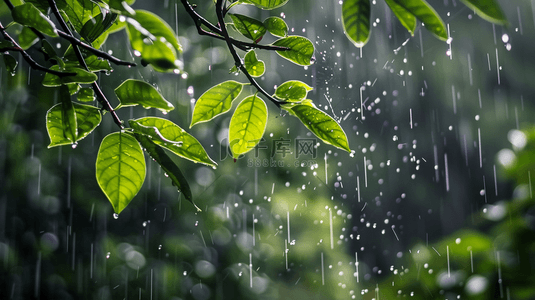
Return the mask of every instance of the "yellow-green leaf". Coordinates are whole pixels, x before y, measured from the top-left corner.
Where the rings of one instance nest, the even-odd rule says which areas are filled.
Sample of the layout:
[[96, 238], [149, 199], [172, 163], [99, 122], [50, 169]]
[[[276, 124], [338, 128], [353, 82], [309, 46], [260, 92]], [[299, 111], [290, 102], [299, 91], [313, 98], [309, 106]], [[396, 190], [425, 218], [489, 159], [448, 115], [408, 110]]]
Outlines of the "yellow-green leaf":
[[243, 89], [244, 84], [234, 81], [226, 81], [209, 89], [209, 90], [202, 94], [195, 104], [190, 128], [198, 123], [206, 122], [230, 110], [233, 100], [237, 98]]
[[254, 50], [251, 50], [245, 55], [244, 60], [244, 64], [246, 69], [251, 76], [255, 77], [259, 77], [263, 75], [265, 71], [265, 63], [262, 61], [257, 59], [257, 58], [256, 54]]
[[285, 47], [289, 50], [277, 50], [276, 52], [281, 56], [299, 65], [307, 66], [312, 63], [312, 57], [314, 53], [314, 47], [311, 41], [306, 38], [299, 36], [288, 36], [290, 37], [283, 38], [276, 41], [273, 45], [278, 46]]
[[260, 141], [265, 131], [267, 120], [267, 108], [265, 102], [260, 98], [255, 95], [246, 98], [238, 105], [231, 119], [229, 127], [229, 142], [230, 148], [234, 157], [237, 158], [242, 154], [246, 153], [254, 148]]
[[435, 10], [424, 0], [391, 0], [407, 11], [412, 14], [418, 19], [424, 23], [426, 29], [433, 33], [437, 37], [443, 40], [447, 40], [448, 36], [446, 27], [443, 21]]
[[502, 25], [507, 25], [507, 20], [505, 15], [496, 0], [461, 0], [464, 4], [474, 11], [484, 19], [491, 22]]
[[129, 121], [130, 126], [135, 130], [148, 136], [156, 144], [163, 147], [177, 155], [192, 161], [214, 167], [217, 165], [208, 155], [198, 140], [176, 124], [168, 120], [155, 117], [147, 117]]
[[313, 133], [324, 142], [349, 152], [350, 150], [346, 134], [337, 122], [331, 117], [322, 111], [310, 105], [302, 104], [294, 105], [287, 108], [289, 110]]
[[402, 6], [397, 3], [393, 0], [385, 0], [385, 1], [395, 15], [403, 26], [408, 30], [411, 35], [414, 35], [415, 30], [417, 25], [416, 18], [413, 14], [408, 11]]
[[77, 130], [77, 136], [74, 142], [65, 137], [65, 130], [63, 120], [63, 113], [62, 104], [58, 103], [47, 112], [46, 119], [46, 124], [47, 130], [50, 140], [49, 148], [57, 146], [73, 144], [73, 143], [81, 140], [91, 133], [100, 123], [102, 119], [99, 108], [92, 106], [75, 103], [72, 103], [75, 111]]
[[123, 132], [117, 132], [108, 135], [102, 141], [98, 153], [96, 163], [96, 178], [100, 187], [114, 208], [115, 213], [119, 214], [132, 200], [139, 191], [144, 182], [146, 171], [145, 159], [140, 145], [131, 133]]
[[370, 34], [370, 25], [371, 7], [370, 0], [344, 0], [342, 7], [342, 22], [346, 36], [351, 40], [356, 47], [363, 47], [368, 41]]
[[156, 108], [164, 112], [172, 111], [175, 107], [169, 102], [157, 91], [155, 87], [143, 81], [131, 79], [128, 79], [122, 83], [119, 87], [115, 89], [115, 93], [120, 101], [119, 105], [116, 109], [129, 106], [141, 105], [145, 108]]

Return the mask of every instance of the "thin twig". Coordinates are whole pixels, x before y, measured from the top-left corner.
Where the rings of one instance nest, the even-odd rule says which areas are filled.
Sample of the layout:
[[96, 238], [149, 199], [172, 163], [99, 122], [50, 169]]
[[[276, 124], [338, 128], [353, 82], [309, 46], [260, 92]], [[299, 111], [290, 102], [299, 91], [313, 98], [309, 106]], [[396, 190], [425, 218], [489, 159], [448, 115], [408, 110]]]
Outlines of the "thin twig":
[[95, 48], [90, 45], [83, 42], [72, 35], [60, 30], [57, 30], [59, 36], [65, 39], [71, 43], [71, 44], [79, 46], [84, 49], [94, 54], [98, 57], [105, 59], [117, 65], [130, 66], [128, 67], [136, 66], [136, 63], [121, 60], [111, 55], [106, 52], [99, 50]]
[[[92, 87], [96, 94], [99, 101], [104, 108], [110, 112], [115, 123], [123, 130], [124, 127], [121, 121], [104, 94], [96, 82], [92, 82]], [[58, 22], [59, 22], [62, 28], [68, 35], [73, 36], [67, 24], [60, 13], [56, 5], [55, 0], [48, 0], [49, 5]], [[80, 64], [85, 70], [89, 71], [87, 64], [84, 59], [78, 45], [71, 42], [74, 52]]]
[[[196, 12], [190, 3], [186, 0], [181, 0], [182, 3], [186, 11], [194, 21], [198, 32], [201, 35], [208, 35], [214, 38], [218, 39], [225, 40], [225, 37], [223, 37], [222, 30], [216, 26], [211, 23], [203, 17]], [[235, 46], [239, 48], [240, 50], [247, 51], [251, 49], [258, 49], [276, 51], [286, 51], [291, 49], [285, 47], [269, 45], [262, 45], [254, 43], [241, 41], [230, 38], [231, 43]], [[201, 25], [205, 25], [211, 32], [202, 29]]]
[[4, 28], [0, 21], [0, 30], [4, 38], [13, 44], [13, 47], [7, 50], [19, 52], [28, 64], [34, 69], [42, 71], [61, 77], [68, 76], [73, 76], [77, 73], [69, 73], [52, 70], [43, 66], [38, 63], [24, 50], [20, 46], [6, 31], [5, 26]]
[[226, 41], [228, 48], [232, 55], [234, 59], [236, 66], [245, 74], [249, 81], [259, 92], [265, 96], [278, 107], [280, 108], [281, 105], [287, 103], [276, 99], [265, 91], [248, 72], [243, 64], [241, 59], [236, 52], [232, 43], [231, 39], [228, 34], [224, 21], [223, 10], [222, 4], [223, 0], [217, 0], [216, 5], [216, 12], [218, 19], [219, 24], [223, 24], [220, 29], [222, 34]]

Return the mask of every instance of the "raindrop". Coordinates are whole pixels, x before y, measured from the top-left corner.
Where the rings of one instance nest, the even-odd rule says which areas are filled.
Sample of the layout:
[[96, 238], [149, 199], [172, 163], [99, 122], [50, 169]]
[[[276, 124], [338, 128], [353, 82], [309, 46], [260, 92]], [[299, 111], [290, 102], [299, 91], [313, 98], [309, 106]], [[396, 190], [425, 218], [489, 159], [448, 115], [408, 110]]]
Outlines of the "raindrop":
[[115, 213], [114, 212], [113, 217], [114, 219], [118, 219], [119, 218], [119, 214]]

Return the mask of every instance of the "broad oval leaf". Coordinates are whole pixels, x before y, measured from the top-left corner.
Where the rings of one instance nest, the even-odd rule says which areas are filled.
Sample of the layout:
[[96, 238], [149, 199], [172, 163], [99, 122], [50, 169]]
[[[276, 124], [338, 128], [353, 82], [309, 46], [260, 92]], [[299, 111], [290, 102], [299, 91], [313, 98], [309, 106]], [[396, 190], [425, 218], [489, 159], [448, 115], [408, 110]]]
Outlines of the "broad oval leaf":
[[46, 124], [47, 130], [50, 140], [49, 148], [57, 146], [72, 144], [84, 138], [92, 132], [100, 123], [102, 119], [99, 108], [92, 106], [75, 103], [72, 103], [74, 108], [76, 118], [77, 130], [77, 136], [74, 142], [65, 137], [65, 131], [63, 123], [63, 113], [62, 104], [58, 103], [47, 112], [46, 119]]
[[278, 86], [275, 92], [275, 96], [280, 99], [286, 101], [294, 102], [298, 102], [303, 100], [307, 97], [308, 92], [312, 90], [312, 88], [303, 82], [295, 80], [291, 80], [293, 81], [288, 81]]
[[446, 27], [443, 21], [435, 10], [424, 0], [391, 0], [410, 13], [412, 14], [422, 22], [424, 23], [426, 29], [433, 33], [437, 37], [443, 40], [447, 40], [448, 36]]
[[141, 188], [145, 179], [146, 169], [145, 161], [142, 149], [140, 145], [133, 135], [126, 132], [118, 132], [107, 135], [102, 141], [98, 153], [96, 163], [96, 179], [101, 189], [113, 206], [115, 213], [119, 214], [131, 201]]
[[162, 37], [168, 42], [172, 45], [177, 52], [182, 52], [182, 48], [174, 31], [167, 22], [155, 14], [151, 12], [143, 10], [136, 10], [134, 18], [140, 25], [157, 38]]
[[306, 38], [299, 36], [288, 36], [290, 37], [283, 38], [276, 41], [273, 45], [278, 46], [289, 48], [290, 49], [285, 51], [279, 50], [276, 51], [279, 55], [299, 65], [306, 66], [312, 64], [312, 58], [314, 51], [314, 47], [311, 41]]
[[171, 44], [164, 40], [155, 40], [151, 44], [143, 46], [143, 51], [141, 52], [142, 60], [142, 64], [145, 66], [149, 64], [158, 72], [167, 72], [174, 71], [181, 68], [180, 64], [175, 51], [172, 47]]
[[178, 167], [159, 145], [157, 145], [147, 137], [143, 135], [139, 134], [134, 134], [135, 137], [152, 158], [161, 166], [167, 176], [172, 180], [172, 184], [176, 186], [178, 190], [182, 192], [186, 199], [192, 203], [196, 207], [198, 211], [202, 211], [194, 203], [190, 187], [185, 177]]
[[175, 107], [163, 97], [156, 89], [156, 88], [149, 84], [140, 80], [128, 79], [122, 83], [119, 87], [115, 89], [115, 93], [120, 101], [119, 105], [116, 109], [129, 106], [141, 105], [145, 108], [156, 108], [164, 112], [172, 111]]
[[369, 39], [370, 35], [370, 25], [371, 7], [370, 0], [344, 0], [342, 7], [342, 22], [346, 36], [351, 40], [356, 47], [363, 47]]
[[276, 17], [270, 17], [266, 19], [265, 19], [263, 23], [267, 30], [273, 35], [279, 37], [286, 37], [288, 32], [288, 27], [286, 23], [282, 18]]
[[13, 8], [12, 13], [13, 20], [18, 23], [27, 26], [32, 27], [49, 36], [54, 37], [58, 36], [57, 30], [53, 22], [48, 19], [44, 14], [31, 3], [27, 3], [20, 5]]
[[234, 25], [239, 32], [247, 38], [257, 42], [262, 38], [266, 31], [264, 24], [260, 21], [250, 17], [244, 15], [236, 14], [230, 14], [233, 21]]
[[139, 22], [131, 18], [127, 18], [127, 32], [132, 47], [135, 51], [135, 55], [141, 56], [143, 65], [145, 66], [151, 64], [156, 71], [161, 72], [166, 72], [173, 71], [181, 68], [177, 56], [177, 52], [172, 44], [168, 42], [165, 37], [159, 37], [155, 36], [141, 25]]
[[464, 4], [474, 11], [484, 19], [491, 22], [502, 25], [506, 25], [508, 23], [506, 18], [504, 14], [497, 1], [493, 0], [461, 0]]
[[243, 89], [244, 84], [234, 81], [226, 81], [211, 88], [200, 96], [200, 98], [196, 101], [191, 122], [190, 128], [199, 123], [206, 122], [230, 110], [233, 100], [237, 98]]
[[129, 121], [130, 125], [134, 130], [139, 129], [143, 129], [143, 127], [156, 129], [149, 133], [149, 135], [151, 140], [158, 145], [163, 147], [179, 156], [195, 162], [204, 164], [213, 167], [217, 165], [208, 155], [198, 140], [176, 124], [168, 120], [155, 117], [147, 117]]
[[231, 119], [229, 127], [229, 142], [230, 148], [234, 157], [237, 158], [242, 154], [246, 153], [253, 149], [260, 141], [265, 131], [267, 120], [267, 107], [264, 101], [255, 95], [246, 98], [238, 105]]
[[[71, 76], [64, 76], [60, 77], [56, 75], [50, 73], [46, 73], [42, 83], [44, 86], [51, 87], [59, 86], [63, 84], [71, 83], [88, 84], [92, 83], [98, 79], [97, 75], [91, 72], [75, 67], [67, 67], [61, 72], [68, 73], [74, 73], [77, 75]], [[55, 65], [50, 68], [52, 70], [59, 71], [60, 69], [59, 65]]]
[[345, 133], [338, 123], [331, 117], [322, 111], [310, 105], [297, 104], [288, 108], [308, 129], [324, 142], [349, 152], [351, 151], [349, 147], [347, 137]]
[[393, 0], [385, 0], [385, 1], [395, 15], [403, 26], [408, 30], [411, 35], [412, 36], [413, 36], [417, 25], [416, 18], [413, 14], [408, 11], [402, 6], [397, 3]]
[[18, 37], [19, 44], [22, 49], [26, 50], [30, 48], [32, 46], [39, 41], [39, 40], [38, 36], [28, 27], [26, 26], [22, 28], [21, 32]]
[[267, 10], [270, 10], [281, 7], [286, 4], [289, 0], [243, 0], [240, 2], [248, 4], [252, 4], [259, 8]]
[[263, 75], [265, 71], [265, 63], [262, 61], [257, 59], [257, 58], [256, 54], [254, 50], [251, 50], [245, 55], [244, 60], [244, 64], [246, 69], [251, 76], [255, 77], [259, 77]]

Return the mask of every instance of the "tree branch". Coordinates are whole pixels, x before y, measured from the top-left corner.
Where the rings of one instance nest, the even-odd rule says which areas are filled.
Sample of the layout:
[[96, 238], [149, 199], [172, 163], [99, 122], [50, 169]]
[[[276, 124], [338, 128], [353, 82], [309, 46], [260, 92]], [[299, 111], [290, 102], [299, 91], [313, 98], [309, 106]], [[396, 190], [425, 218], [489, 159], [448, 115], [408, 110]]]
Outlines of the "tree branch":
[[49, 69], [49, 68], [43, 66], [38, 63], [24, 50], [17, 43], [6, 31], [5, 26], [4, 28], [0, 21], [0, 30], [4, 38], [13, 44], [14, 47], [11, 48], [10, 51], [15, 51], [21, 53], [26, 62], [30, 65], [31, 68], [52, 74], [60, 77], [69, 76], [73, 76], [77, 73], [67, 73]]
[[57, 30], [59, 36], [65, 39], [70, 42], [73, 46], [75, 45], [80, 47], [94, 54], [98, 57], [105, 59], [117, 65], [129, 66], [130, 67], [138, 65], [135, 63], [121, 60], [103, 51], [99, 50], [95, 48], [90, 45], [83, 42], [72, 35], [60, 30]]
[[226, 41], [227, 46], [233, 57], [236, 65], [246, 76], [251, 84], [262, 94], [265, 96], [278, 107], [280, 108], [281, 105], [286, 103], [285, 101], [281, 101], [276, 99], [265, 91], [248, 72], [243, 64], [241, 59], [236, 52], [236, 51], [230, 37], [229, 36], [224, 22], [223, 9], [222, 4], [224, 0], [217, 0], [216, 5], [216, 12], [218, 19], [219, 24], [223, 24], [220, 29], [222, 34]]
[[[222, 29], [214, 25], [207, 20], [196, 12], [191, 4], [186, 0], [181, 0], [182, 3], [186, 11], [194, 21], [197, 30], [200, 35], [207, 35], [217, 39], [224, 40]], [[237, 47], [241, 50], [246, 51], [253, 49], [258, 49], [274, 51], [286, 51], [291, 49], [285, 47], [269, 45], [262, 45], [254, 43], [241, 41], [230, 38], [232, 44]], [[202, 29], [201, 25], [205, 25], [211, 32]], [[221, 21], [218, 22], [221, 24]]]

